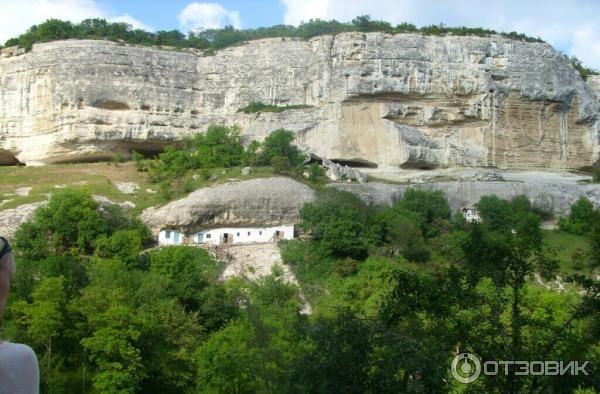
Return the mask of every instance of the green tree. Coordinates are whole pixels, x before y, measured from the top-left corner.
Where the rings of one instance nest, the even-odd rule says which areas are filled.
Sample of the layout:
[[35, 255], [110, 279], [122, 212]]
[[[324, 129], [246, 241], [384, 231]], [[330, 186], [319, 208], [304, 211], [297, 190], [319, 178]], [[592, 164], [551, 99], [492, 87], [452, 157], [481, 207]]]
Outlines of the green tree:
[[276, 156], [271, 158], [270, 163], [273, 168], [273, 171], [277, 174], [286, 174], [290, 172], [292, 166], [289, 159], [287, 157], [281, 156]]
[[166, 247], [150, 254], [150, 270], [169, 279], [170, 287], [169, 294], [176, 297], [190, 310], [197, 311], [200, 307], [202, 300], [202, 291], [216, 280], [220, 267], [218, 263], [210, 256], [206, 250], [192, 247]]
[[43, 278], [32, 294], [32, 303], [29, 304], [23, 301], [15, 305], [18, 314], [22, 315], [20, 323], [25, 327], [27, 342], [33, 345], [42, 356], [43, 362], [41, 365], [43, 373], [45, 387], [49, 386], [49, 377], [51, 376], [53, 367], [53, 361], [59, 358], [54, 354], [55, 342], [61, 335], [62, 331], [66, 324], [66, 310], [67, 298], [64, 286], [64, 281], [62, 277]]
[[582, 235], [588, 233], [591, 229], [594, 223], [600, 219], [598, 212], [590, 201], [586, 197], [581, 197], [571, 206], [570, 215], [566, 218], [561, 218], [559, 221], [559, 225], [560, 229], [566, 232]]
[[365, 258], [368, 248], [376, 241], [377, 233], [371, 215], [372, 209], [368, 206], [358, 197], [350, 193], [331, 190], [326, 190], [317, 202], [305, 204], [301, 210], [302, 226], [311, 232], [314, 238], [321, 246], [328, 253], [341, 257], [347, 256], [357, 258]]
[[293, 388], [299, 392], [329, 393], [333, 392], [356, 393], [369, 392], [368, 370], [370, 366], [370, 354], [372, 350], [370, 340], [372, 332], [368, 323], [354, 316], [347, 311], [342, 311], [333, 318], [319, 318], [310, 326], [308, 334], [310, 345], [307, 352], [300, 355], [294, 364], [292, 380]]
[[214, 333], [197, 351], [198, 374], [197, 387], [203, 392], [223, 391], [228, 392], [285, 392], [289, 386], [291, 365], [304, 347], [300, 329], [301, 325], [300, 306], [297, 290], [283, 283], [282, 277], [268, 276], [249, 286], [243, 286], [240, 290], [240, 302], [243, 306], [243, 315], [233, 321], [222, 330]]
[[443, 222], [449, 222], [451, 216], [451, 212], [446, 198], [442, 191], [428, 191], [409, 188], [404, 193], [401, 199], [395, 204], [397, 209], [401, 209], [416, 214], [419, 219], [419, 224], [425, 237], [431, 237], [439, 234], [440, 226]]
[[[513, 215], [511, 203], [494, 198], [485, 202], [486, 212], [493, 212], [495, 216], [483, 216], [483, 224], [472, 226], [463, 248], [469, 283], [475, 285], [485, 278], [490, 280], [495, 291], [493, 321], [504, 341], [506, 352], [501, 355], [507, 359], [520, 360], [524, 355], [524, 332], [523, 301], [528, 277], [538, 271], [549, 277], [557, 268], [556, 262], [549, 258], [543, 246], [539, 217], [531, 211], [525, 214]], [[507, 385], [511, 391], [521, 390], [522, 382], [519, 376], [512, 374]], [[510, 321], [505, 325], [502, 313], [506, 303]]]
[[21, 227], [15, 236], [17, 249], [28, 256], [39, 258], [47, 256], [51, 253], [63, 253], [74, 247], [83, 253], [92, 251], [94, 241], [97, 237], [110, 231], [108, 221], [99, 213], [98, 204], [86, 190], [67, 189], [54, 193], [47, 205], [40, 207], [35, 213], [33, 221], [26, 225]]
[[429, 260], [430, 252], [426, 244], [421, 227], [419, 225], [421, 223], [421, 216], [412, 212], [406, 210], [400, 206], [381, 210], [377, 216], [377, 220], [381, 228], [381, 239], [386, 246], [387, 244], [392, 255], [402, 255], [408, 260], [421, 262]]
[[98, 238], [95, 243], [95, 255], [104, 258], [117, 258], [129, 265], [135, 265], [141, 263], [140, 255], [142, 248], [142, 239], [140, 233], [136, 230], [118, 230], [109, 236], [104, 235]]
[[135, 164], [137, 171], [141, 172], [145, 172], [148, 171], [148, 165], [145, 160], [143, 155], [140, 153], [136, 151], [132, 151], [132, 158]]
[[196, 168], [203, 167], [207, 168], [218, 167], [229, 167], [241, 164], [242, 158], [244, 151], [240, 141], [240, 130], [236, 127], [217, 126], [213, 125], [208, 128], [205, 134], [197, 134], [186, 142], [192, 152], [193, 158]]
[[[94, 387], [101, 392], [133, 393], [138, 391], [139, 385], [145, 374], [139, 350], [134, 346], [140, 334], [131, 318], [134, 311], [123, 305], [115, 305], [100, 313], [104, 324], [93, 332], [92, 336], [81, 340], [82, 344], [90, 353], [90, 360], [99, 367], [93, 378]], [[115, 293], [110, 294], [119, 297]]]
[[325, 175], [325, 171], [322, 166], [317, 163], [311, 163], [309, 167], [308, 166], [309, 181], [316, 183]]
[[263, 150], [262, 152], [263, 162], [274, 165], [273, 160], [276, 158], [285, 158], [288, 160], [291, 167], [297, 166], [303, 162], [304, 156], [293, 143], [295, 139], [294, 133], [288, 130], [282, 129], [274, 130], [269, 136], [268, 135], [262, 144]]
[[250, 324], [246, 319], [232, 323], [214, 335], [198, 349], [197, 358], [198, 367], [197, 376], [197, 385], [201, 392], [219, 391], [237, 393], [254, 393], [263, 388], [266, 384], [258, 371], [261, 361], [258, 348], [253, 345], [254, 335]]

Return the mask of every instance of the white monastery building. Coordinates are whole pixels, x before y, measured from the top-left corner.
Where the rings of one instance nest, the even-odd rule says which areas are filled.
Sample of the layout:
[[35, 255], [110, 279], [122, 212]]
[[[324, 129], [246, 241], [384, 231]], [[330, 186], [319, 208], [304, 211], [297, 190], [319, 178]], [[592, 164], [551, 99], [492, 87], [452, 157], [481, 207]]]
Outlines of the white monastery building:
[[210, 229], [191, 234], [185, 234], [180, 231], [173, 229], [163, 229], [159, 232], [158, 243], [162, 246], [172, 245], [193, 244], [219, 245], [224, 244], [246, 244], [275, 242], [286, 239], [287, 240], [294, 239], [294, 225], [281, 225], [283, 226], [265, 227], [238, 227], [240, 228], [229, 227]]
[[478, 210], [473, 206], [469, 207], [466, 207], [462, 210], [465, 220], [469, 222], [479, 223], [481, 220]]

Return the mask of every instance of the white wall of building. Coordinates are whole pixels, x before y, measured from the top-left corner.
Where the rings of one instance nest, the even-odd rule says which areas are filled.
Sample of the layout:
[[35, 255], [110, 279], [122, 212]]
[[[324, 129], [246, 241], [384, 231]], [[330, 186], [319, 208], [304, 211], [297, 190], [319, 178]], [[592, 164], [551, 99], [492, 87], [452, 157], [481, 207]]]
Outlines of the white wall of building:
[[[228, 239], [228, 243], [233, 244], [256, 243], [275, 242], [282, 239], [290, 240], [294, 238], [294, 225], [282, 225], [284, 226], [264, 227], [252, 227], [234, 228], [232, 227], [204, 230], [197, 233], [187, 235], [191, 244], [199, 244], [218, 245], [224, 243], [225, 237]], [[166, 229], [162, 229], [159, 234], [158, 241], [159, 245], [178, 245], [183, 244], [184, 234], [176, 230]]]
[[[233, 244], [274, 242], [280, 239], [294, 239], [294, 225], [287, 226], [265, 227], [226, 228], [221, 228], [206, 230], [193, 234], [193, 243], [204, 243], [212, 245], [217, 245], [223, 243], [226, 233], [229, 238], [229, 243]], [[279, 231], [279, 237], [275, 234]]]
[[183, 233], [177, 230], [164, 229], [160, 231], [159, 235], [158, 240], [159, 245], [179, 245], [183, 243], [183, 239], [184, 235]]
[[463, 215], [466, 220], [470, 222], [480, 222], [480, 218], [479, 213], [476, 209], [468, 208], [467, 208], [463, 210]]

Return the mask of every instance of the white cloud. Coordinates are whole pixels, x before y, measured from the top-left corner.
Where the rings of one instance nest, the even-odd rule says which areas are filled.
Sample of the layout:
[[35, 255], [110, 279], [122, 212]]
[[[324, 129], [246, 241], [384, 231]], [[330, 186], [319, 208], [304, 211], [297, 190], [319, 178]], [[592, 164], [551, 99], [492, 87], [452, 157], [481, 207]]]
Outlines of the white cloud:
[[234, 10], [230, 11], [226, 9], [218, 3], [201, 3], [195, 2], [187, 5], [178, 16], [181, 30], [186, 31], [202, 29], [212, 29], [224, 27], [226, 25], [231, 25], [236, 28], [241, 28], [241, 23], [240, 16], [238, 12]]
[[109, 22], [122, 22], [126, 23], [130, 25], [135, 29], [139, 29], [147, 31], [154, 31], [155, 29], [151, 26], [147, 25], [126, 13], [122, 15], [108, 18]]
[[129, 23], [136, 27], [150, 30], [151, 28], [127, 14], [121, 15], [116, 15], [108, 9], [100, 5], [98, 1], [94, 0], [0, 0], [0, 44], [3, 44], [7, 39], [18, 36], [26, 31], [32, 25], [41, 23], [50, 18], [55, 18], [63, 20], [68, 20], [72, 22], [79, 22], [87, 18], [104, 18], [111, 21], [120, 21]]
[[290, 0], [283, 0], [286, 10], [284, 17], [284, 23], [290, 25], [297, 25], [301, 22], [318, 18], [320, 19], [327, 18], [328, 14], [327, 11], [328, 1], [318, 0], [306, 0], [302, 1]]
[[285, 8], [284, 23], [296, 25], [311, 18], [332, 19], [348, 21], [359, 15], [369, 14], [372, 18], [386, 20], [392, 23], [410, 22], [419, 26], [441, 23], [452, 26], [486, 27], [501, 31], [518, 31], [534, 36], [539, 36], [568, 54], [577, 56], [587, 65], [600, 69], [600, 22], [598, 22], [600, 13], [600, 0], [454, 0], [369, 0], [280, 0]]
[[575, 33], [571, 50], [584, 64], [591, 65], [600, 71], [600, 26], [596, 24], [594, 25], [588, 25], [578, 28]]

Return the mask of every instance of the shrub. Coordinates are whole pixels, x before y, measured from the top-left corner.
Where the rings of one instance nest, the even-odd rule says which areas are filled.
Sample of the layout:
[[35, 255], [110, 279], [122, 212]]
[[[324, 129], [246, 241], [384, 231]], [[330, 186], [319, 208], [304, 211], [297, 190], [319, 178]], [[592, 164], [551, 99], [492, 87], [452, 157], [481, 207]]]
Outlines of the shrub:
[[309, 167], [308, 166], [309, 181], [315, 183], [319, 181], [319, 179], [325, 175], [325, 171], [323, 167], [317, 163], [311, 163]]
[[287, 110], [300, 109], [311, 108], [311, 106], [302, 104], [298, 105], [285, 105], [281, 106], [275, 105], [265, 104], [261, 102], [250, 102], [247, 106], [240, 109], [236, 112], [242, 112], [248, 114], [252, 113], [271, 112], [277, 112], [275, 113], [282, 112]]
[[571, 210], [569, 216], [566, 218], [561, 218], [559, 221], [559, 228], [564, 231], [569, 233], [581, 235], [589, 232], [594, 224], [599, 218], [598, 211], [594, 209], [593, 205], [586, 197], [582, 197], [571, 206]]
[[240, 165], [244, 157], [244, 149], [240, 141], [240, 130], [236, 127], [210, 126], [204, 134], [196, 134], [183, 142], [183, 147], [169, 146], [159, 155], [157, 160], [150, 165], [150, 181], [155, 182], [167, 181], [185, 175], [188, 170], [201, 168], [208, 169], [218, 167], [230, 167]]
[[115, 153], [111, 159], [111, 162], [116, 165], [125, 161], [123, 154], [119, 153]]
[[305, 204], [301, 210], [302, 225], [305, 230], [310, 230], [315, 239], [328, 254], [343, 257], [352, 257], [358, 259], [364, 258], [370, 246], [377, 242], [378, 232], [373, 221], [372, 208], [368, 206], [358, 197], [350, 193], [331, 190], [323, 191], [321, 196], [317, 202]]
[[422, 262], [428, 261], [430, 257], [430, 252], [427, 247], [423, 233], [420, 226], [422, 219], [417, 213], [408, 211], [397, 204], [396, 206], [382, 210], [378, 213], [377, 218], [378, 223], [381, 229], [381, 240], [389, 249], [391, 255], [400, 255], [411, 261]]
[[290, 172], [291, 166], [290, 160], [286, 157], [282, 156], [276, 156], [271, 158], [270, 162], [272, 167], [273, 167], [274, 172], [278, 174], [286, 174]]
[[346, 277], [355, 274], [357, 271], [357, 261], [350, 257], [344, 258], [346, 259], [336, 261], [334, 269], [336, 274], [341, 277]]
[[287, 159], [291, 167], [295, 167], [303, 163], [304, 156], [300, 151], [293, 143], [295, 139], [294, 133], [288, 130], [283, 129], [279, 129], [274, 131], [266, 138], [262, 144], [262, 151], [261, 156], [263, 162], [273, 165], [272, 159], [276, 157], [283, 157]]
[[143, 155], [137, 151], [133, 151], [132, 154], [132, 158], [135, 164], [135, 166], [138, 172], [145, 172], [149, 169]]
[[406, 190], [402, 198], [396, 204], [397, 209], [403, 210], [414, 213], [418, 219], [419, 225], [425, 237], [433, 237], [439, 233], [439, 226], [442, 222], [451, 220], [451, 212], [446, 197], [442, 191], [433, 191], [419, 190], [410, 188]]

